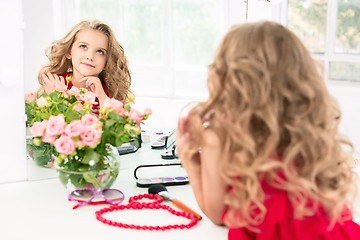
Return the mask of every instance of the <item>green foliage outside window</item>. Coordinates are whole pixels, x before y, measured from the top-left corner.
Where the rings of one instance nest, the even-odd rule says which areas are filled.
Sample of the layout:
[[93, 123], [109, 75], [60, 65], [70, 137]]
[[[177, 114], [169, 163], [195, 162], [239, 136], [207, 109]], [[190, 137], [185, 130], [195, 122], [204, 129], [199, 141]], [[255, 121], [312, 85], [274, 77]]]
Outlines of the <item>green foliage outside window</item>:
[[360, 1], [350, 0], [339, 0], [338, 3], [337, 29], [336, 35], [335, 51], [341, 53], [360, 54]]
[[302, 40], [309, 50], [314, 53], [325, 53], [326, 29], [327, 0], [305, 0], [301, 1], [295, 0], [289, 0], [288, 17], [288, 25], [289, 29], [293, 30]]
[[[294, 0], [288, 0], [288, 27], [296, 33], [302, 40], [311, 53], [324, 55], [329, 64], [329, 78], [335, 80], [339, 80], [360, 81], [360, 60], [357, 62], [346, 62], [346, 54], [351, 54], [353, 57], [360, 54], [360, 1], [354, 0], [337, 0], [337, 12], [333, 13], [335, 9], [328, 9], [329, 0], [306, 0], [302, 1]], [[327, 21], [328, 11], [331, 11], [331, 17], [336, 16], [336, 28]], [[334, 40], [334, 47], [328, 44], [333, 38]], [[331, 30], [330, 34], [326, 32], [328, 25]], [[343, 54], [339, 59], [337, 54]], [[333, 32], [334, 36], [330, 36]], [[326, 57], [325, 53], [328, 53]]]
[[124, 38], [125, 45], [124, 47], [128, 53], [128, 57], [132, 62], [139, 63], [152, 63], [159, 64], [163, 63], [164, 59], [163, 44], [164, 46], [163, 37], [163, 12], [162, 1], [156, 0], [126, 0], [124, 3], [124, 20], [125, 40]]
[[224, 18], [222, 12], [218, 10], [223, 6], [219, 5], [219, 1], [207, 1], [175, 0], [173, 3], [174, 51], [175, 63], [184, 64], [197, 64], [206, 65], [212, 62], [214, 51], [222, 35], [223, 27], [224, 29], [223, 20]]

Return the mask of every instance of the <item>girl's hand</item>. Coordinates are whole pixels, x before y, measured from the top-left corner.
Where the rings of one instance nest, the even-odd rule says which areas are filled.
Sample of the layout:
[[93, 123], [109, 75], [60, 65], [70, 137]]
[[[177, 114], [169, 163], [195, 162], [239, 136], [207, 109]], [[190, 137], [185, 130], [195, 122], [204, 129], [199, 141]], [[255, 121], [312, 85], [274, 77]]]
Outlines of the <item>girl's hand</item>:
[[[196, 109], [192, 107], [186, 114], [182, 114], [183, 116], [179, 118], [178, 123], [178, 125], [176, 135], [176, 146], [179, 157], [183, 155], [183, 148], [186, 146], [190, 146], [190, 144], [192, 144], [193, 137], [191, 131], [191, 121], [190, 117], [198, 113]], [[187, 107], [191, 107], [190, 105]]]
[[[194, 152], [193, 146], [192, 148], [191, 145], [193, 141], [192, 136], [189, 130], [189, 116], [185, 116], [185, 117], [180, 118], [178, 122], [178, 126], [176, 136], [176, 146], [179, 157], [181, 159], [182, 163], [182, 164], [187, 171], [198, 171], [200, 166], [199, 156], [200, 158], [199, 152]], [[184, 152], [185, 147], [186, 148], [186, 152]]]
[[190, 143], [190, 141], [191, 137], [189, 132], [188, 131], [189, 116], [187, 116], [180, 118], [178, 121], [178, 126], [176, 136], [176, 146], [179, 157], [181, 158], [183, 151], [184, 146]]
[[79, 80], [80, 84], [81, 82], [85, 82], [85, 84], [86, 88], [96, 94], [99, 100], [101, 106], [106, 98], [107, 98], [107, 96], [103, 88], [101, 81], [98, 77], [90, 76], [86, 77], [85, 77]]
[[39, 76], [41, 76], [40, 83], [44, 89], [45, 93], [48, 94], [49, 94], [55, 90], [55, 82], [61, 82], [65, 84], [66, 84], [65, 81], [64, 77], [60, 76], [60, 78], [57, 74], [53, 74], [49, 72], [44, 72]]

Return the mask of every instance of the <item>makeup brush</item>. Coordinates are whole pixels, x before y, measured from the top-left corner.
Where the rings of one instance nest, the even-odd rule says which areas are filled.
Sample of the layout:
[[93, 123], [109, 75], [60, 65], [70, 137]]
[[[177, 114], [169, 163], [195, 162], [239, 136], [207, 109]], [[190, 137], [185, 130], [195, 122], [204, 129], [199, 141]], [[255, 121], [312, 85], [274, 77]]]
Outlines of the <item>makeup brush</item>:
[[188, 213], [192, 214], [199, 220], [203, 219], [202, 218], [201, 216], [187, 206], [183, 203], [171, 196], [168, 192], [165, 186], [161, 184], [155, 184], [151, 186], [150, 186], [148, 190], [148, 193], [151, 194], [157, 194], [164, 198], [165, 199], [170, 201], [176, 206], [182, 210]]

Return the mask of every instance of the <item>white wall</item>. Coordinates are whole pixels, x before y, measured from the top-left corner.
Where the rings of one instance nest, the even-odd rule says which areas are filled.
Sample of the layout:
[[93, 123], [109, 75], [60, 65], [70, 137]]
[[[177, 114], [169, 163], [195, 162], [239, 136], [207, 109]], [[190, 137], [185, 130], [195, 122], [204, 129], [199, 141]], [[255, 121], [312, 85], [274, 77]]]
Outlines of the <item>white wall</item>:
[[[329, 83], [328, 88], [331, 94], [337, 99], [343, 114], [340, 126], [340, 132], [349, 138], [349, 139], [354, 145], [356, 158], [360, 159], [360, 109], [359, 105], [360, 101], [360, 84], [345, 84]], [[358, 166], [359, 170], [360, 172], [360, 166]]]
[[23, 110], [24, 104], [24, 89], [23, 66], [23, 33], [22, 4], [21, 0], [14, 0], [2, 5], [0, 9], [0, 22], [2, 23], [0, 43], [1, 48], [0, 69], [0, 107], [1, 111], [0, 126], [0, 183], [7, 182], [26, 180], [27, 172], [25, 154], [25, 130], [24, 119], [25, 115]]
[[26, 92], [37, 91], [39, 86], [37, 82], [37, 76], [40, 69], [48, 62], [45, 53], [45, 49], [50, 46], [51, 42], [55, 40], [54, 35], [54, 22], [53, 9], [52, 5], [53, 1], [49, 0], [23, 0], [23, 16], [26, 26], [24, 30], [24, 40], [23, 44], [24, 48], [24, 67], [25, 89]]

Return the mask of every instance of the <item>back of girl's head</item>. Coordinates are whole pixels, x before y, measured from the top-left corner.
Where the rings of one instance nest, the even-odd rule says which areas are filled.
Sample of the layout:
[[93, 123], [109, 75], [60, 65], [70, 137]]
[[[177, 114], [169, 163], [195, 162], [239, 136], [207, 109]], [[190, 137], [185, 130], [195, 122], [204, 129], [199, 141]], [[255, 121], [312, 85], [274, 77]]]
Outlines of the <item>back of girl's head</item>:
[[[299, 39], [290, 31], [282, 25], [272, 22], [258, 22], [233, 27], [224, 38], [215, 55], [214, 63], [210, 66], [209, 79], [209, 91], [210, 97], [207, 103], [207, 108], [221, 109], [232, 122], [246, 129], [254, 141], [251, 152], [258, 155], [259, 151], [264, 158], [275, 151], [284, 152], [293, 141], [291, 134], [295, 134], [303, 128], [308, 128], [312, 131], [319, 126], [333, 135], [337, 135], [337, 124], [340, 114], [327, 90], [316, 63]], [[272, 141], [265, 141], [268, 137]]]
[[[223, 39], [215, 55], [214, 62], [210, 65], [208, 82], [209, 98], [198, 110], [198, 117], [202, 119], [210, 117], [211, 126], [223, 143], [223, 156], [220, 168], [222, 177], [237, 190], [226, 195], [226, 201], [229, 206], [241, 212], [243, 217], [240, 225], [255, 225], [262, 221], [266, 211], [263, 204], [264, 196], [259, 180], [263, 176], [270, 183], [288, 191], [291, 200], [298, 202], [296, 216], [312, 215], [315, 209], [307, 209], [309, 198], [321, 203], [332, 218], [337, 218], [346, 200], [346, 196], [353, 181], [347, 162], [349, 155], [345, 154], [341, 146], [345, 142], [338, 139], [338, 125], [340, 118], [340, 112], [328, 91], [316, 63], [302, 43], [292, 32], [280, 24], [266, 21], [241, 25], [232, 27]], [[280, 171], [288, 181], [283, 182], [278, 178]]]
[[128, 67], [128, 61], [124, 53], [124, 49], [117, 40], [111, 28], [104, 23], [95, 20], [93, 21], [82, 21], [77, 24], [62, 38], [56, 41], [45, 51], [50, 63], [42, 68], [47, 71], [58, 74], [64, 73], [68, 71], [72, 71], [72, 66], [71, 59], [67, 59], [66, 56], [70, 51], [73, 44], [76, 38], [77, 33], [86, 29], [92, 29], [101, 32], [106, 36], [108, 41], [107, 58], [105, 68], [98, 76], [103, 80], [110, 97], [116, 98], [124, 102], [127, 100], [128, 91], [130, 91], [131, 79], [130, 71]]

